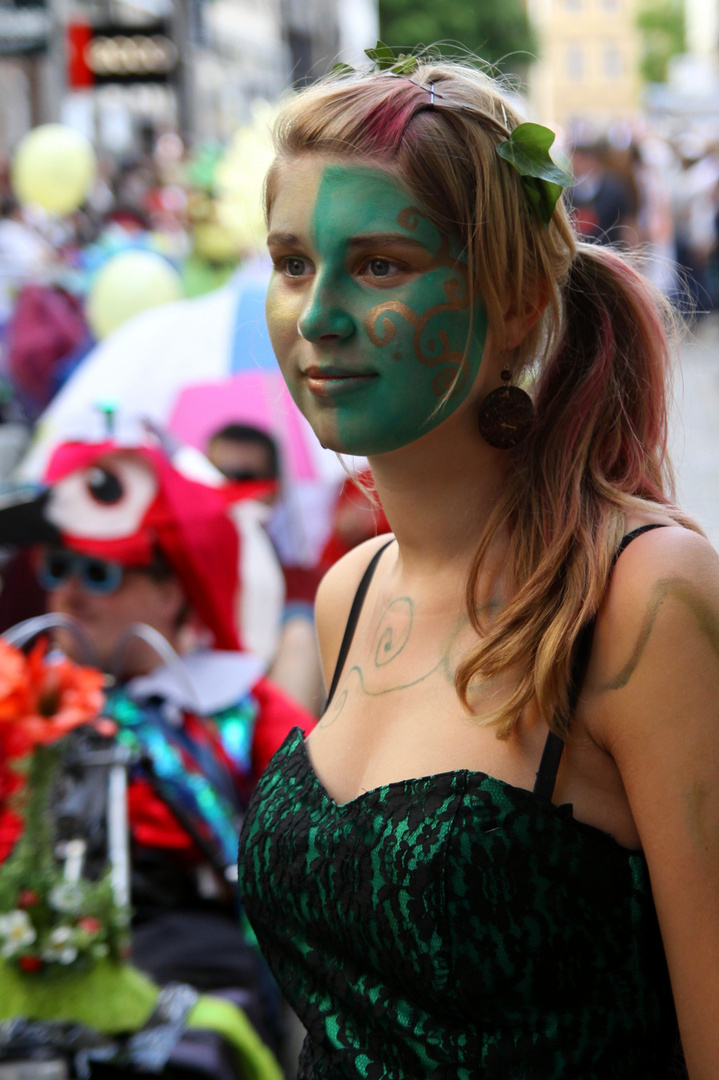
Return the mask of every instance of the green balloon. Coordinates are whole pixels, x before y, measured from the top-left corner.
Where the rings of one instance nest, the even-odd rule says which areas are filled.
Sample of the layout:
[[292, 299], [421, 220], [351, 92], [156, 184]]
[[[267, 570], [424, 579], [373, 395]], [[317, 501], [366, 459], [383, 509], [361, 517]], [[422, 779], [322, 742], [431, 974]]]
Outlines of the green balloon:
[[149, 251], [132, 250], [120, 253], [109, 260], [97, 274], [89, 293], [86, 310], [89, 325], [98, 339], [104, 338], [126, 321], [147, 309], [182, 298], [183, 288], [180, 276], [168, 262], [159, 255]]
[[19, 144], [12, 163], [11, 176], [14, 193], [20, 203], [37, 205], [50, 212], [61, 215], [72, 213], [84, 202], [94, 182], [96, 171], [96, 158], [91, 144], [82, 134], [62, 124], [45, 124], [35, 128], [24, 137]]

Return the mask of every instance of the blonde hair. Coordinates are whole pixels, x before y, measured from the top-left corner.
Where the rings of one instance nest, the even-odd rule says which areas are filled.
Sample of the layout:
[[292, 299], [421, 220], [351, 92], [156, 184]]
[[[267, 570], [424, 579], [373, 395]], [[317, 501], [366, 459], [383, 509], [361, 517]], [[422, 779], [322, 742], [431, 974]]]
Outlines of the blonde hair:
[[[496, 154], [496, 147], [521, 120], [495, 79], [466, 64], [420, 60], [411, 76], [373, 73], [331, 77], [301, 93], [282, 110], [275, 125], [277, 156], [266, 181], [267, 214], [274, 200], [280, 164], [295, 156], [310, 153], [376, 159], [402, 183], [435, 224], [461, 242], [468, 269], [470, 305], [481, 296], [495, 340], [502, 344], [505, 312], [517, 313], [533, 325], [508, 362], [516, 379], [529, 376], [537, 417], [528, 438], [511, 452], [514, 469], [477, 547], [467, 582], [467, 608], [480, 640], [455, 673], [457, 690], [467, 709], [470, 684], [519, 670], [512, 695], [481, 722], [496, 724], [499, 736], [509, 736], [525, 706], [534, 698], [543, 717], [559, 736], [567, 733], [572, 656], [579, 631], [600, 606], [614, 554], [630, 512], [662, 512], [700, 532], [697, 526], [671, 503], [672, 475], [666, 455], [669, 366], [668, 308], [648, 283], [615, 252], [578, 242], [562, 199], [546, 228], [526, 198], [518, 172]], [[500, 528], [508, 528], [513, 594], [504, 608], [489, 620], [481, 615], [477, 595], [479, 577], [492, 540]]]

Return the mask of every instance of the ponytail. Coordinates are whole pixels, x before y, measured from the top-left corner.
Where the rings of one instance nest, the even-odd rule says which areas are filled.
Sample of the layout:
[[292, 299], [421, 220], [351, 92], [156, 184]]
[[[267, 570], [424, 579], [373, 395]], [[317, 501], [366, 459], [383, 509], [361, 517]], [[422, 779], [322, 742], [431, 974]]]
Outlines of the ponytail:
[[[567, 734], [570, 673], [574, 643], [583, 624], [596, 613], [604, 595], [612, 559], [630, 512], [664, 513], [698, 532], [698, 527], [672, 504], [673, 478], [667, 455], [668, 409], [673, 321], [668, 304], [626, 260], [609, 248], [580, 244], [563, 283], [561, 299], [562, 319], [558, 344], [544, 360], [534, 386], [536, 421], [528, 438], [514, 452], [516, 469], [474, 557], [467, 588], [468, 612], [482, 642], [457, 671], [457, 690], [466, 705], [470, 683], [493, 678], [513, 668], [523, 673], [510, 699], [486, 718], [507, 737], [523, 708], [534, 697], [545, 722], [561, 737]], [[492, 535], [504, 523], [510, 524], [509, 563], [514, 569], [514, 592], [508, 604], [487, 626], [478, 611], [477, 582]]]

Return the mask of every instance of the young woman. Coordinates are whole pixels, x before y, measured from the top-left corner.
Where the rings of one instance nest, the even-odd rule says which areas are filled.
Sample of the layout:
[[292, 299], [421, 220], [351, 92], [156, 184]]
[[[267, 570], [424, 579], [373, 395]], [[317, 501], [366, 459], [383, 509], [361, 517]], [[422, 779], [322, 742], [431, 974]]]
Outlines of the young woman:
[[[367, 455], [395, 540], [380, 536], [348, 554], [323, 580], [316, 617], [330, 696], [324, 718], [306, 741], [298, 729], [275, 756], [255, 795], [241, 838], [240, 877], [245, 906], [275, 976], [308, 1030], [299, 1070], [305, 1080], [459, 1078], [518, 1080], [657, 1080], [672, 1074], [678, 1022], [691, 1080], [717, 1080], [719, 1060], [719, 560], [696, 526], [672, 504], [666, 446], [668, 347], [658, 303], [643, 279], [614, 252], [578, 244], [563, 206], [538, 208], [545, 190], [500, 154], [520, 121], [493, 80], [465, 66], [421, 62], [411, 74], [342, 75], [300, 94], [281, 114], [267, 191], [273, 276], [266, 308], [275, 351], [291, 392], [323, 444], [343, 453]], [[532, 394], [533, 419], [518, 383]]]

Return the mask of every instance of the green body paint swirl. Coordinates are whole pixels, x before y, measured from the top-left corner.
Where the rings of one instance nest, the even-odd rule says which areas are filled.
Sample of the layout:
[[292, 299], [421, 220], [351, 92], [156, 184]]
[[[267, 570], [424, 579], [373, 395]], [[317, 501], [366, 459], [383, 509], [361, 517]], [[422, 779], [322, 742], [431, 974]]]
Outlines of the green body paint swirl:
[[712, 608], [689, 582], [680, 577], [659, 579], [652, 588], [643, 621], [630, 657], [612, 679], [597, 688], [599, 692], [619, 690], [627, 686], [638, 667], [644, 654], [662, 606], [669, 600], [676, 600], [685, 606], [694, 616], [701, 632], [708, 640], [719, 661], [719, 622]]

